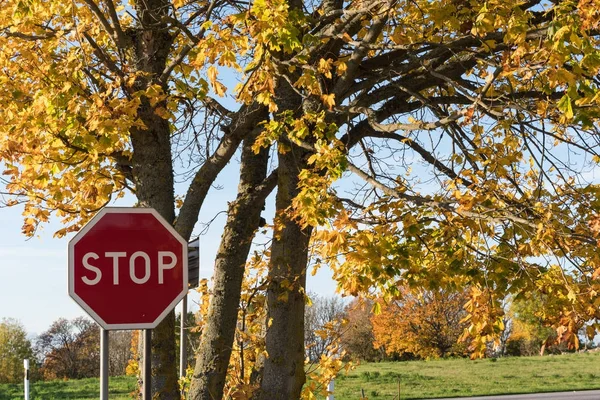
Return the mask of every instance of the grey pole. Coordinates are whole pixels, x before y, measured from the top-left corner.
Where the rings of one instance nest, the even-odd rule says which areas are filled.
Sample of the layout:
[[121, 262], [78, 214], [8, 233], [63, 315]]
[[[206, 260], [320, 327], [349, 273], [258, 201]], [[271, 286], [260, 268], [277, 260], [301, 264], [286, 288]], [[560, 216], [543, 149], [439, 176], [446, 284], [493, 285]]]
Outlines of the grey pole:
[[334, 400], [334, 394], [335, 378], [332, 378], [328, 385], [327, 392], [328, 390], [328, 393], [327, 400]]
[[108, 400], [109, 361], [109, 331], [102, 328], [100, 328], [100, 394], [100, 400]]
[[187, 361], [187, 332], [185, 328], [185, 324], [187, 317], [187, 293], [182, 300], [182, 307], [180, 325], [180, 377], [186, 377]]
[[29, 361], [28, 359], [24, 359], [24, 394], [25, 400], [29, 400]]
[[152, 400], [151, 385], [151, 345], [152, 329], [145, 329], [144, 332], [143, 355], [143, 400]]

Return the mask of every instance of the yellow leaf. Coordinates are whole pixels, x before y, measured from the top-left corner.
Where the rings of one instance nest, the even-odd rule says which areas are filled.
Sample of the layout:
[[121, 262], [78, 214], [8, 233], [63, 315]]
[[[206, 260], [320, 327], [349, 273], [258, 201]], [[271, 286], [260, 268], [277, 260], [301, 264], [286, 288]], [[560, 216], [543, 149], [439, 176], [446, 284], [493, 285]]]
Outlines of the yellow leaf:
[[326, 59], [321, 59], [320, 58], [319, 63], [317, 70], [327, 78], [331, 79], [332, 78], [331, 69], [333, 64], [333, 60], [329, 59], [325, 60]]
[[346, 72], [347, 68], [347, 66], [345, 62], [341, 61], [337, 63], [337, 74], [341, 76], [342, 75]]
[[217, 80], [218, 72], [217, 68], [214, 66], [210, 66], [207, 70], [207, 75], [212, 85], [213, 84], [214, 85]]
[[335, 105], [335, 94], [332, 93], [327, 95], [325, 94], [321, 95], [321, 98], [323, 102], [328, 108], [330, 111]]

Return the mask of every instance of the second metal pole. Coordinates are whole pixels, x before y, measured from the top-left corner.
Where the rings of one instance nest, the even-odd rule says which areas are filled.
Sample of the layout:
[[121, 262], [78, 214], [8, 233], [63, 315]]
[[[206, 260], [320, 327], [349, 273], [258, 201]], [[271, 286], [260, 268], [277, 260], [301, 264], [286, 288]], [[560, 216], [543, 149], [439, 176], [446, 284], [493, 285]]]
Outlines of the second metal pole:
[[109, 331], [102, 328], [100, 328], [100, 400], [108, 400], [109, 361]]
[[152, 331], [153, 330], [149, 329], [144, 330], [143, 357], [143, 373], [142, 377], [143, 381], [143, 400], [152, 400], [151, 385], [151, 366], [152, 362], [151, 357], [151, 343]]
[[29, 400], [29, 361], [28, 359], [24, 359], [24, 394], [25, 400]]
[[328, 390], [328, 393], [327, 400], [334, 400], [334, 394], [335, 382], [335, 378], [332, 378], [328, 385], [327, 392]]
[[187, 333], [185, 327], [186, 322], [187, 318], [187, 295], [183, 297], [182, 303], [182, 307], [180, 325], [180, 377], [186, 377], [187, 361]]

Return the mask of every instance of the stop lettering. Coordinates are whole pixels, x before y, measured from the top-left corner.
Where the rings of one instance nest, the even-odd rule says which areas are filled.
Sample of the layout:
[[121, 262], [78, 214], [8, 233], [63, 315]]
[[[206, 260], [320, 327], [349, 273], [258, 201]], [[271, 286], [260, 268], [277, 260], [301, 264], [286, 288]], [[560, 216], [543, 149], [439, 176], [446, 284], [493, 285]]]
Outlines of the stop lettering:
[[[152, 263], [149, 255], [142, 251], [138, 251], [128, 256], [127, 252], [105, 252], [104, 256], [112, 259], [112, 279], [114, 285], [119, 285], [119, 272], [120, 266], [119, 259], [125, 259], [125, 263], [129, 265], [129, 276], [132, 282], [136, 284], [144, 284], [148, 282], [152, 273], [152, 265], [157, 266], [158, 274], [158, 284], [164, 284], [164, 271], [170, 269], [174, 268], [177, 262], [177, 257], [173, 252], [167, 251], [159, 251], [157, 257], [158, 262]], [[82, 259], [83, 267], [93, 273], [94, 277], [91, 279], [87, 276], [82, 276], [81, 279], [86, 285], [95, 285], [99, 283], [102, 278], [102, 270], [90, 262], [93, 260], [97, 260], [101, 257], [92, 251], [84, 255]], [[139, 259], [141, 262], [141, 274], [138, 276], [136, 272], [136, 265], [140, 265]]]
[[147, 208], [104, 208], [69, 242], [69, 292], [72, 298], [94, 318], [104, 329], [153, 329], [187, 292], [187, 243], [175, 231], [155, 210]]

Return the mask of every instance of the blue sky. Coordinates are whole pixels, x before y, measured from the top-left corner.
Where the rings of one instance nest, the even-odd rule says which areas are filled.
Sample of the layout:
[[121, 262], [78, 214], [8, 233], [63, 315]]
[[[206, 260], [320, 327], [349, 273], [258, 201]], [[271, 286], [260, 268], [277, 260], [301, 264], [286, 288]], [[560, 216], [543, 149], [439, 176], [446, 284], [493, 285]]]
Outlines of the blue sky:
[[[30, 334], [38, 334], [47, 329], [53, 321], [61, 317], [71, 318], [86, 314], [68, 295], [67, 267], [67, 244], [72, 235], [62, 239], [53, 238], [53, 233], [61, 227], [57, 220], [44, 225], [35, 237], [28, 239], [21, 232], [22, 219], [20, 206], [10, 208], [0, 208], [0, 319], [5, 317], [19, 319]], [[206, 223], [213, 219], [216, 214], [227, 209], [227, 202], [235, 198], [237, 187], [237, 172], [238, 164], [235, 157], [222, 173], [217, 183], [222, 189], [212, 189], [201, 212], [200, 223]], [[207, 232], [200, 238], [201, 266], [201, 277], [211, 278], [214, 260], [226, 215], [222, 212], [211, 225]], [[331, 279], [330, 271], [322, 270], [315, 276], [308, 275], [307, 290], [326, 296], [334, 295], [336, 285]], [[268, 220], [272, 219], [273, 195], [263, 215]], [[112, 205], [127, 206], [134, 204], [131, 197]], [[193, 236], [197, 235], [204, 227], [198, 223]], [[199, 296], [191, 295], [190, 304], [197, 300]]]

